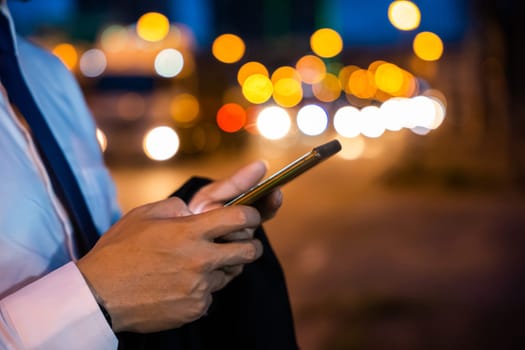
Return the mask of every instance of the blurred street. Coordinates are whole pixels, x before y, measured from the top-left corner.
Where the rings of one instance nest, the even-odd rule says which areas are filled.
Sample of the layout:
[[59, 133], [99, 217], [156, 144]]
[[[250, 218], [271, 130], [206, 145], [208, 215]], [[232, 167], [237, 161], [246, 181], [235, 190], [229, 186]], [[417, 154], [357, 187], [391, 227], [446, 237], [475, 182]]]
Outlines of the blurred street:
[[[285, 186], [283, 206], [278, 216], [265, 225], [268, 234], [281, 261], [287, 277], [300, 346], [303, 350], [342, 349], [514, 349], [525, 325], [519, 311], [523, 309], [525, 258], [522, 253], [525, 205], [524, 195], [505, 190], [464, 186], [452, 187], [425, 185], [408, 187], [385, 185], [381, 175], [395, 158], [388, 154], [373, 160], [362, 159], [350, 161], [334, 157]], [[228, 175], [238, 167], [265, 154], [258, 147], [251, 147], [237, 156], [222, 155], [199, 161], [175, 163], [172, 167], [128, 168], [112, 168], [124, 210], [168, 195], [191, 175], [204, 175], [218, 178]], [[299, 145], [297, 151], [290, 149], [277, 158], [269, 160], [271, 172], [308, 150], [308, 146]]]
[[516, 1], [294, 0], [272, 1], [160, 0], [114, 1], [76, 0], [36, 1], [11, 1], [10, 7], [19, 32], [55, 54], [78, 80], [96, 124], [98, 140], [117, 187], [123, 212], [145, 203], [165, 198], [193, 175], [222, 179], [252, 160], [266, 159], [271, 174], [319, 144], [338, 138], [344, 146], [339, 154], [283, 187], [284, 203], [278, 215], [264, 225], [287, 277], [299, 342], [302, 350], [442, 350], [525, 349], [525, 157], [525, 59], [522, 4]]

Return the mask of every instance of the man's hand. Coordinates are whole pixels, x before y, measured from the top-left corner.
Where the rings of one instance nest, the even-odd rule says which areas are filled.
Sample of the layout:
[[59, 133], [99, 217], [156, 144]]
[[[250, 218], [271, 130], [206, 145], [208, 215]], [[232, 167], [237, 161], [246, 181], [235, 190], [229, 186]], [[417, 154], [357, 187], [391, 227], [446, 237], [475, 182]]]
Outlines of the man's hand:
[[[221, 207], [229, 200], [237, 196], [246, 191], [258, 183], [264, 176], [266, 172], [266, 164], [262, 161], [256, 161], [240, 169], [231, 176], [222, 180], [213, 182], [199, 190], [194, 196], [188, 206], [193, 213], [198, 213]], [[282, 193], [277, 189], [270, 194], [257, 202], [256, 207], [261, 214], [263, 221], [273, 217], [281, 205], [282, 201]]]
[[[103, 304], [112, 317], [113, 329], [119, 331], [153, 332], [178, 327], [201, 317], [207, 310], [212, 300], [211, 293], [222, 288], [240, 272], [239, 268], [228, 268], [252, 262], [262, 254], [261, 243], [249, 236], [262, 220], [257, 210], [244, 206], [236, 206], [209, 211], [194, 216], [180, 198], [170, 198], [162, 201], [140, 207], [131, 211], [105, 233], [91, 251], [77, 262], [77, 266], [87, 281], [99, 302]], [[215, 239], [234, 232], [244, 232], [249, 235], [240, 241], [216, 244]]]

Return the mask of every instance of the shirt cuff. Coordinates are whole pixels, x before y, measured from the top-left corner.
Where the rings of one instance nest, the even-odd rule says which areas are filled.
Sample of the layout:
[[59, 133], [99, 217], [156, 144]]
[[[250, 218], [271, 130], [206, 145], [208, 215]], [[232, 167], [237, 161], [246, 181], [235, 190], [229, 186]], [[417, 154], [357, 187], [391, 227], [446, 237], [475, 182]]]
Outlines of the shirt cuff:
[[118, 341], [99, 308], [97, 303], [75, 263], [71, 262], [65, 265], [3, 299], [0, 303], [1, 310], [4, 318], [16, 338], [28, 349], [91, 349], [112, 350], [117, 349]]

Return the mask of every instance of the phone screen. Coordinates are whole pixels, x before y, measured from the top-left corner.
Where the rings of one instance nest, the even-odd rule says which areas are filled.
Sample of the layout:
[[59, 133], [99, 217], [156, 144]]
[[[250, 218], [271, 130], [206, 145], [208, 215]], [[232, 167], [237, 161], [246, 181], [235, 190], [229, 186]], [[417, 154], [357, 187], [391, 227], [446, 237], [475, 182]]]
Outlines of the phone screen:
[[244, 193], [226, 203], [225, 206], [238, 205], [250, 205], [271, 192], [276, 188], [282, 186], [298, 176], [341, 150], [341, 145], [338, 140], [333, 140], [314, 148], [309, 152], [300, 157], [253, 187]]

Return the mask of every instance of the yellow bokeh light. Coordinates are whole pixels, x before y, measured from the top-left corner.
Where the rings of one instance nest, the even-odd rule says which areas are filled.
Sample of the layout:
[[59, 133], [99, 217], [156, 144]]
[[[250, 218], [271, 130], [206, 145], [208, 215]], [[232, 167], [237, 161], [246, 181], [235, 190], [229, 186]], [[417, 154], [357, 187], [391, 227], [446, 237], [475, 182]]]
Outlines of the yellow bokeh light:
[[390, 63], [384, 63], [378, 67], [375, 73], [375, 82], [377, 87], [383, 91], [389, 93], [394, 94], [402, 88], [403, 84], [403, 73], [401, 69], [395, 65]]
[[289, 78], [297, 80], [299, 82], [301, 82], [301, 77], [299, 73], [295, 68], [288, 66], [281, 66], [272, 73], [271, 78], [272, 83], [275, 84], [280, 80], [282, 79]]
[[314, 84], [322, 80], [326, 73], [326, 67], [323, 61], [319, 57], [312, 55], [306, 55], [299, 59], [296, 65], [296, 68], [299, 73], [301, 77], [302, 81], [308, 84]]
[[359, 98], [368, 99], [373, 97], [377, 89], [374, 80], [374, 74], [367, 70], [362, 69], [358, 69], [352, 73], [349, 79], [348, 84], [348, 88], [352, 94]]
[[190, 94], [186, 93], [181, 94], [176, 96], [171, 100], [170, 107], [171, 116], [175, 121], [180, 123], [187, 124], [195, 121], [199, 114], [200, 109], [198, 101], [196, 97]]
[[439, 36], [431, 32], [422, 32], [417, 34], [413, 42], [413, 48], [416, 55], [423, 60], [428, 61], [436, 61], [442, 56], [444, 48], [443, 47], [443, 43]]
[[339, 79], [334, 74], [327, 73], [321, 81], [317, 83], [312, 86], [312, 90], [315, 97], [319, 100], [323, 102], [331, 102], [336, 100], [340, 95], [342, 90]]
[[244, 56], [245, 50], [245, 44], [243, 40], [238, 36], [233, 34], [222, 34], [213, 41], [212, 48], [212, 52], [215, 58], [220, 61], [224, 63], [233, 63], [237, 62]]
[[255, 61], [251, 61], [244, 64], [239, 70], [237, 76], [237, 80], [240, 86], [242, 86], [245, 80], [250, 76], [256, 74], [260, 74], [265, 75], [267, 78], [269, 75], [267, 68], [261, 63]]
[[421, 14], [419, 9], [417, 5], [410, 1], [395, 1], [390, 4], [388, 11], [388, 17], [393, 26], [398, 29], [402, 30], [407, 31], [415, 29], [419, 26], [421, 19]]
[[273, 90], [273, 84], [267, 76], [260, 74], [255, 74], [248, 77], [244, 82], [242, 89], [243, 94], [246, 99], [250, 102], [256, 104], [260, 104], [265, 102], [272, 96]]
[[369, 64], [368, 69], [368, 70], [374, 74], [376, 73], [377, 68], [383, 64], [388, 63], [387, 61], [381, 60], [377, 60]]
[[168, 18], [164, 15], [160, 13], [156, 12], [148, 12], [141, 16], [137, 22], [136, 31], [138, 36], [144, 40], [151, 42], [157, 42], [162, 40], [168, 35], [170, 28], [170, 24]]
[[277, 81], [274, 85], [273, 98], [276, 103], [282, 107], [287, 107], [287, 108], [295, 106], [300, 103], [303, 97], [303, 92], [302, 88], [301, 83], [296, 80], [292, 78], [284, 78]]
[[78, 55], [77, 51], [74, 46], [68, 43], [62, 43], [57, 45], [53, 48], [52, 53], [60, 59], [66, 67], [70, 70], [74, 69], [77, 63], [78, 59]]
[[400, 97], [411, 97], [417, 93], [418, 85], [417, 79], [410, 73], [409, 72], [405, 70], [401, 70], [403, 75], [402, 84], [401, 88], [392, 94], [395, 96]]
[[326, 58], [330, 58], [335, 56], [339, 54], [342, 50], [343, 46], [343, 42], [341, 36], [335, 30], [328, 28], [323, 28], [318, 30], [313, 33], [310, 39], [310, 44], [313, 52], [317, 54], [318, 56]]

